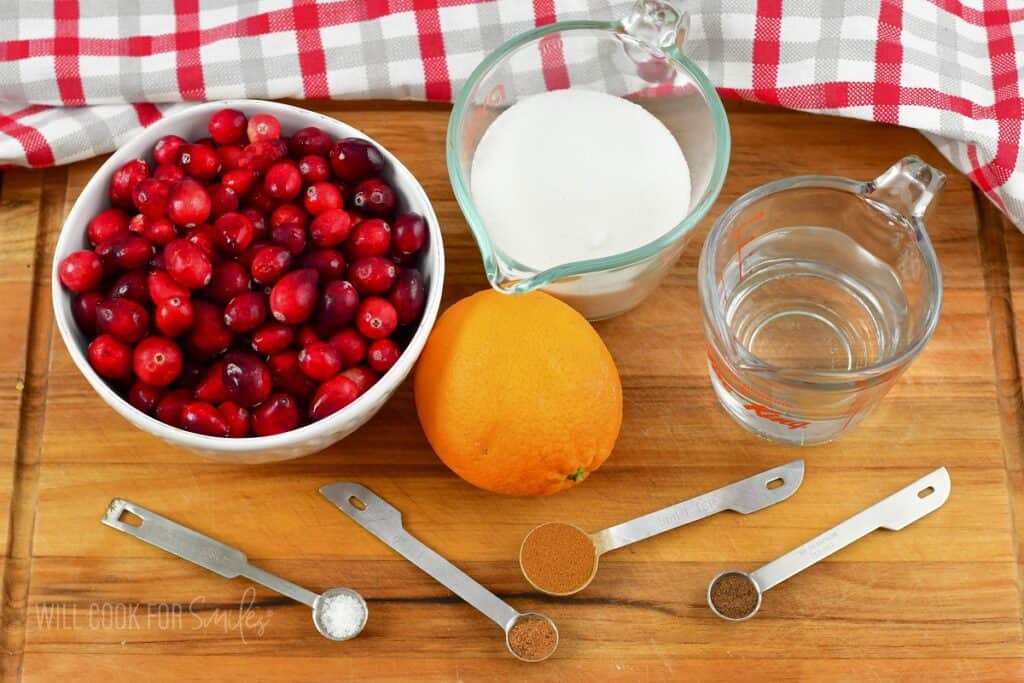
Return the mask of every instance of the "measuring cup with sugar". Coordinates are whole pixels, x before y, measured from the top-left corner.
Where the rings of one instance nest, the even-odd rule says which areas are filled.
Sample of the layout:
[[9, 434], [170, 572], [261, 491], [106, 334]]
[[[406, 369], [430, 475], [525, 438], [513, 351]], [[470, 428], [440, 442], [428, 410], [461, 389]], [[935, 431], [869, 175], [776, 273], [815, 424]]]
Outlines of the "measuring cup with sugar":
[[707, 592], [708, 605], [716, 615], [728, 621], [743, 621], [755, 615], [760, 609], [763, 593], [827, 557], [878, 529], [898, 531], [938, 509], [947, 501], [951, 488], [948, 471], [943, 467], [936, 470], [751, 573], [734, 570], [723, 571], [710, 581]]
[[938, 322], [942, 295], [940, 267], [925, 228], [925, 217], [944, 181], [943, 173], [912, 155], [901, 160], [873, 181], [861, 182], [839, 177], [803, 176], [773, 182], [749, 192], [731, 205], [715, 224], [704, 245], [699, 266], [699, 282], [711, 382], [722, 406], [736, 421], [754, 433], [778, 442], [803, 445], [831, 441], [862, 420], [927, 344]]

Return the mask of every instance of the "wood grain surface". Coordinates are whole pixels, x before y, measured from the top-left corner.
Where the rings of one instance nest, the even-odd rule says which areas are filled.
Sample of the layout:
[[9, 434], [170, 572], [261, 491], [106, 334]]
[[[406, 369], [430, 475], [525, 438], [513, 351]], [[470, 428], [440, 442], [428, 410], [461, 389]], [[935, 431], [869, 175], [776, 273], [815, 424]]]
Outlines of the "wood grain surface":
[[[1019, 680], [1024, 678], [1020, 552], [1024, 501], [1019, 340], [1024, 337], [1024, 239], [918, 134], [907, 129], [743, 105], [730, 107], [733, 159], [722, 195], [670, 276], [648, 301], [630, 314], [597, 325], [621, 370], [626, 404], [622, 433], [613, 457], [585, 485], [543, 500], [502, 498], [472, 488], [447, 471], [432, 453], [417, 424], [409, 383], [363, 430], [319, 455], [275, 465], [240, 467], [207, 462], [136, 430], [100, 401], [75, 368], [54, 328], [49, 301], [50, 256], [64, 216], [101, 160], [45, 171], [6, 171], [0, 191], [0, 534], [7, 548], [3, 564], [3, 673], [5, 680], [270, 680], [379, 679], [408, 680], [740, 680]], [[930, 226], [946, 282], [942, 319], [932, 342], [871, 417], [835, 444], [802, 449], [771, 444], [744, 432], [718, 407], [707, 378], [695, 276], [700, 245], [714, 217], [745, 190], [788, 174], [821, 173], [869, 179], [911, 152], [946, 170], [950, 178]], [[806, 482], [791, 500], [748, 517], [726, 513], [604, 557], [593, 585], [570, 599], [547, 598], [530, 591], [515, 562], [520, 539], [536, 523], [563, 519], [593, 531], [798, 457], [807, 460]], [[506, 654], [501, 631], [343, 516], [316, 493], [319, 486], [337, 480], [360, 480], [403, 511], [407, 528], [521, 610], [537, 609], [557, 620], [563, 640], [554, 658], [541, 665], [522, 665]], [[361, 638], [339, 645], [316, 636], [307, 608], [239, 580], [227, 581], [99, 524], [100, 515], [112, 497], [125, 497], [241, 548], [259, 565], [317, 591], [343, 584], [360, 590], [370, 604], [371, 621]], [[946, 507], [902, 532], [878, 532], [767, 594], [759, 616], [740, 625], [716, 620], [703, 602], [707, 580], [725, 568], [752, 569], [942, 464], [950, 469], [953, 492]], [[445, 304], [486, 286], [479, 256], [451, 192], [443, 161], [448, 108], [413, 103], [320, 103], [316, 107], [365, 131], [393, 151], [422, 182], [441, 219], [448, 262]]]

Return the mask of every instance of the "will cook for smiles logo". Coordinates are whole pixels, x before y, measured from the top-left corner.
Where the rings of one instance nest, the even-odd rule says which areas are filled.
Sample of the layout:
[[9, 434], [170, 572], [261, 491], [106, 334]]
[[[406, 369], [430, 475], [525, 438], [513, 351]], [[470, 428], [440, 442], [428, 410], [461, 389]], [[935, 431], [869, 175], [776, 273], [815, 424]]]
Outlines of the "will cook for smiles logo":
[[99, 602], [85, 604], [50, 602], [32, 606], [30, 619], [34, 618], [36, 627], [41, 630], [55, 629], [121, 631], [159, 630], [164, 631], [218, 631], [226, 634], [237, 633], [244, 644], [248, 638], [264, 636], [273, 615], [273, 610], [256, 607], [256, 590], [250, 586], [243, 593], [237, 607], [227, 607], [209, 604], [205, 596], [197, 596], [188, 603]]

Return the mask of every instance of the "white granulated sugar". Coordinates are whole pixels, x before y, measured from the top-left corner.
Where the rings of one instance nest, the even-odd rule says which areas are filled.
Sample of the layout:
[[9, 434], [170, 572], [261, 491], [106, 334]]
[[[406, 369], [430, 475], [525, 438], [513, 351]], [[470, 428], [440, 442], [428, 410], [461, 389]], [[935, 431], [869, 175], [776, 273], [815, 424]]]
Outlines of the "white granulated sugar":
[[331, 636], [337, 638], [349, 638], [354, 636], [360, 631], [366, 616], [364, 604], [354, 596], [344, 593], [324, 598], [316, 616], [322, 628]]
[[542, 269], [574, 261], [618, 254], [645, 245], [674, 228], [688, 213], [691, 193], [689, 166], [674, 136], [656, 117], [637, 104], [606, 93], [570, 88], [524, 98], [499, 115], [482, 137], [474, 155], [470, 189], [481, 218], [493, 241], [506, 255], [531, 268]]

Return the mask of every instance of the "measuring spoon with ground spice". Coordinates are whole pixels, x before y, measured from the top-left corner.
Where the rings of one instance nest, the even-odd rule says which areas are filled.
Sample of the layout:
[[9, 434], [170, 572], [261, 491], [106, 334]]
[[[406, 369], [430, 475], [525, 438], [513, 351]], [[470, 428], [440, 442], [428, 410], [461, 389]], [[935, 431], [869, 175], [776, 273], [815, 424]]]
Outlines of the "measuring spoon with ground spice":
[[598, 558], [603, 554], [727, 510], [749, 514], [783, 501], [795, 493], [803, 480], [804, 466], [803, 460], [795, 460], [707, 493], [603, 530], [589, 534], [575, 525], [559, 522], [545, 523], [535, 528], [525, 537], [520, 549], [520, 564], [523, 575], [534, 588], [549, 595], [566, 596], [581, 591], [593, 580], [598, 568]]
[[717, 616], [730, 621], [743, 621], [755, 615], [760, 609], [763, 593], [821, 560], [878, 529], [898, 531], [941, 507], [950, 495], [951, 484], [948, 471], [944, 467], [933, 471], [924, 477], [751, 573], [734, 570], [725, 571], [714, 577], [709, 584], [707, 592], [708, 604]]
[[376, 537], [496, 623], [505, 633], [506, 648], [518, 659], [528, 662], [539, 662], [548, 658], [557, 648], [559, 637], [557, 627], [551, 619], [542, 614], [534, 612], [520, 613], [408, 532], [403, 526], [401, 512], [364, 486], [350, 482], [338, 482], [321, 487], [320, 492], [344, 513]]

